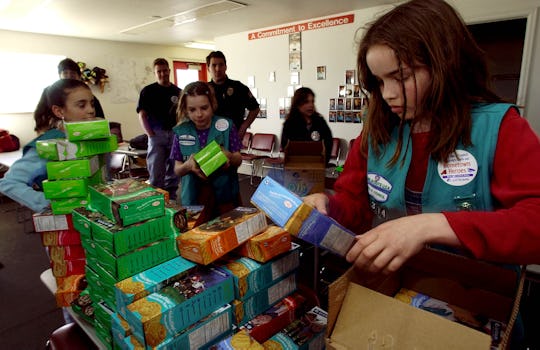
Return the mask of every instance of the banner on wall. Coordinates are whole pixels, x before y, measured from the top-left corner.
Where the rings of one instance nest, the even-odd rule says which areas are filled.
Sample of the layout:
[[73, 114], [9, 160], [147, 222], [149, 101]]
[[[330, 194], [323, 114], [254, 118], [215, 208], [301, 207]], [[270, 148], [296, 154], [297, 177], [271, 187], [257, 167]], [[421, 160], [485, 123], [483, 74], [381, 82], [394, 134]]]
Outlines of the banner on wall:
[[248, 33], [248, 40], [262, 39], [282, 35], [286, 35], [299, 32], [311, 30], [322, 29], [342, 25], [349, 24], [354, 22], [354, 14], [349, 14], [340, 16], [325, 18], [292, 25]]

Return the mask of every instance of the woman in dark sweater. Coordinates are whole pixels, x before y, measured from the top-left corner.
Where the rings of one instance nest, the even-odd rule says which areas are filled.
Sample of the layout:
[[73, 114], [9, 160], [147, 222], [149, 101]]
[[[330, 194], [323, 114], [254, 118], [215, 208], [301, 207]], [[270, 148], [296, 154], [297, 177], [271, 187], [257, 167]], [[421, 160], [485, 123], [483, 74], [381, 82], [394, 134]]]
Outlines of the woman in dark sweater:
[[290, 112], [287, 116], [283, 126], [281, 138], [281, 146], [284, 150], [289, 141], [324, 141], [326, 156], [326, 163], [328, 163], [332, 149], [332, 133], [328, 125], [323, 116], [316, 111], [315, 106], [315, 94], [310, 88], [302, 87], [296, 90], [292, 99]]

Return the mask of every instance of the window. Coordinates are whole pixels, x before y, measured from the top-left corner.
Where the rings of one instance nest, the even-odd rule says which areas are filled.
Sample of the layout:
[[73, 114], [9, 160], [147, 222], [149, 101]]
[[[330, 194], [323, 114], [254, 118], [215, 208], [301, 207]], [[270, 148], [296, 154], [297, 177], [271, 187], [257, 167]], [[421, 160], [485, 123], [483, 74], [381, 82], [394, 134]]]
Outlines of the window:
[[58, 80], [57, 68], [58, 62], [67, 56], [36, 54], [0, 52], [0, 94], [1, 98], [0, 107], [0, 113], [24, 113], [33, 112], [40, 98], [44, 88]]
[[174, 78], [175, 83], [179, 88], [183, 89], [188, 84], [195, 81], [207, 81], [206, 67], [206, 63], [194, 63], [177, 61], [173, 61], [174, 69]]

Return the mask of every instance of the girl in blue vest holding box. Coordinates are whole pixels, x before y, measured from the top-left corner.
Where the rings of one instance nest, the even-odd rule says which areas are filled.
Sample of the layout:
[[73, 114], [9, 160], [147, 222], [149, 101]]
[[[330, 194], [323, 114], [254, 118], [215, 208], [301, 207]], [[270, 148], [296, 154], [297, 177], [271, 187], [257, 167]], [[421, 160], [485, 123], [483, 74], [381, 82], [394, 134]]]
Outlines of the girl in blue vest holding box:
[[457, 12], [443, 0], [412, 0], [394, 8], [375, 21], [364, 33], [359, 46], [357, 61], [360, 82], [368, 94], [368, 115], [362, 131], [348, 155], [343, 172], [336, 182], [334, 195], [316, 194], [306, 197], [305, 201], [360, 234], [346, 256], [348, 261], [367, 271], [389, 273], [395, 271], [426, 245], [442, 245], [463, 251], [483, 260], [519, 264], [538, 263], [540, 258], [540, 143], [537, 136], [515, 106], [503, 103], [488, 87], [489, 77], [485, 57]]
[[42, 212], [50, 207], [50, 201], [46, 199], [42, 191], [42, 181], [47, 178], [46, 164], [47, 160], [39, 157], [36, 150], [36, 141], [58, 138], [65, 138], [63, 126], [63, 121], [75, 121], [95, 118], [94, 98], [90, 89], [83, 81], [71, 79], [62, 79], [45, 89], [46, 104], [39, 104], [34, 114], [35, 128], [38, 136], [23, 148], [23, 156], [13, 164], [9, 170], [0, 181], [0, 192], [35, 212]]
[[[242, 161], [240, 151], [241, 146], [237, 131], [231, 119], [213, 115], [218, 105], [212, 89], [207, 83], [199, 81], [188, 84], [182, 91], [177, 113], [178, 125], [173, 128], [175, 135], [170, 157], [175, 160], [175, 172], [181, 179], [181, 205], [204, 205], [208, 220], [240, 205], [239, 183], [237, 170]], [[208, 177], [203, 173], [194, 159], [194, 155], [214, 140], [219, 144], [227, 158], [227, 162]]]

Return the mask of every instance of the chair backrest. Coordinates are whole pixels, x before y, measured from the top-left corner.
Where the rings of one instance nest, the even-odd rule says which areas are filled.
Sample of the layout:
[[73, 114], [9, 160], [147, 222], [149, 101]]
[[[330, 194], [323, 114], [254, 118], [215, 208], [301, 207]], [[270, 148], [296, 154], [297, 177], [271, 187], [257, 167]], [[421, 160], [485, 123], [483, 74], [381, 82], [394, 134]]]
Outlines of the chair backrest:
[[332, 148], [331, 153], [330, 155], [332, 159], [339, 159], [340, 154], [341, 150], [341, 139], [339, 138], [333, 138], [332, 141]]
[[332, 141], [332, 148], [330, 156], [330, 163], [335, 163], [337, 167], [339, 164], [341, 152], [341, 139], [339, 138], [333, 138]]
[[276, 138], [274, 134], [260, 133], [255, 133], [252, 138], [251, 145], [251, 150], [255, 150], [256, 151], [273, 153], [273, 149], [275, 144], [275, 140]]
[[129, 172], [126, 173], [126, 168], [128, 160], [126, 154], [116, 153], [112, 152], [110, 154], [109, 169], [109, 173], [112, 178], [121, 178], [126, 175], [129, 176]]
[[123, 138], [122, 134], [121, 123], [109, 121], [110, 129], [110, 133], [117, 136], [117, 142], [119, 143], [123, 142]]
[[242, 142], [242, 150], [249, 150], [250, 148], [253, 135], [251, 132], [246, 132], [243, 137]]

